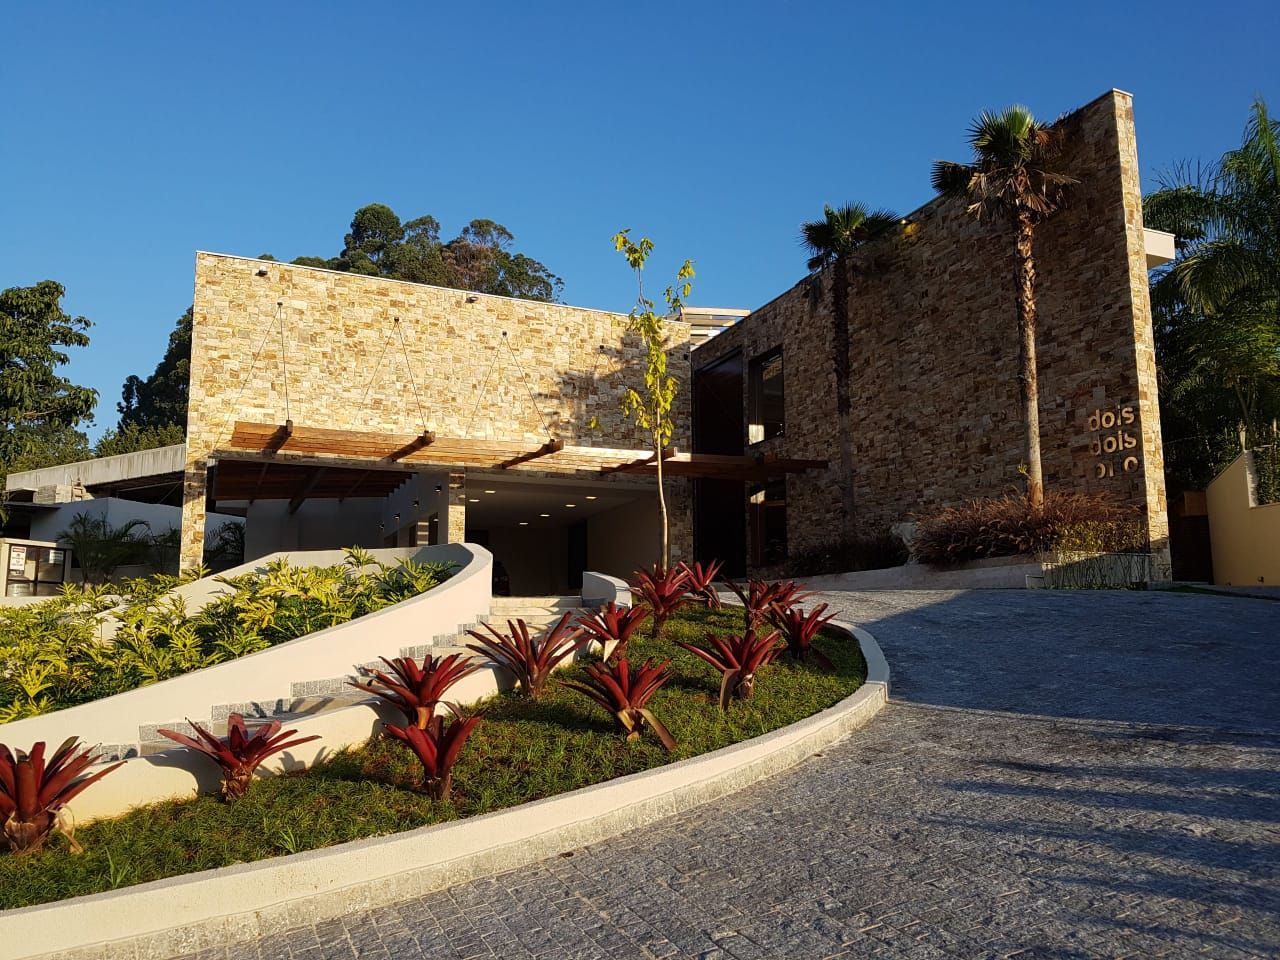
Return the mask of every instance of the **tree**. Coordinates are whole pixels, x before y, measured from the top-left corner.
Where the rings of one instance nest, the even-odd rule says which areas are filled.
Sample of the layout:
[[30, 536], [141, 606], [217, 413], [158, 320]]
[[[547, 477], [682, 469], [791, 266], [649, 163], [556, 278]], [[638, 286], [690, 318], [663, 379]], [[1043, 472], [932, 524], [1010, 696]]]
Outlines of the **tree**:
[[30, 287], [9, 288], [0, 293], [0, 477], [19, 467], [28, 468], [45, 465], [51, 452], [61, 454], [84, 447], [87, 442], [76, 427], [91, 421], [97, 394], [93, 389], [76, 385], [57, 371], [70, 360], [64, 348], [88, 346], [90, 321], [67, 314], [60, 304], [66, 290], [54, 281], [47, 280]]
[[[668, 373], [667, 342], [664, 317], [654, 312], [654, 302], [644, 296], [644, 268], [653, 248], [653, 242], [646, 237], [634, 242], [629, 235], [630, 230], [623, 230], [613, 236], [615, 250], [621, 252], [635, 273], [638, 285], [638, 300], [629, 315], [628, 329], [640, 337], [645, 348], [645, 365], [642, 391], [629, 386], [621, 401], [622, 412], [648, 433], [654, 451], [661, 535], [661, 560], [664, 570], [670, 567], [669, 519], [664, 487], [663, 464], [665, 451], [674, 434], [674, 425], [670, 413], [678, 388], [678, 381]], [[669, 316], [678, 313], [691, 292], [691, 281], [695, 274], [692, 260], [685, 260], [677, 272], [675, 284], [666, 288], [663, 295]]]
[[1173, 263], [1152, 273], [1152, 296], [1164, 423], [1167, 427], [1168, 468], [1176, 486], [1202, 486], [1240, 449], [1272, 438], [1280, 406], [1280, 123], [1270, 118], [1264, 101], [1256, 100], [1240, 145], [1207, 169], [1184, 167], [1162, 180], [1160, 188], [1144, 199], [1144, 222], [1177, 235], [1177, 255]]
[[1019, 381], [1024, 418], [1027, 495], [1030, 506], [1037, 511], [1044, 503], [1038, 400], [1038, 374], [1036, 354], [1036, 266], [1033, 246], [1037, 227], [1061, 209], [1069, 189], [1077, 181], [1059, 169], [1063, 145], [1062, 131], [1039, 123], [1028, 108], [1016, 104], [998, 113], [982, 112], [968, 131], [974, 162], [967, 164], [937, 160], [932, 171], [932, 185], [940, 195], [967, 199], [969, 212], [980, 220], [1000, 219], [1013, 228], [1015, 247], [1015, 274], [1019, 344]]
[[[68, 527], [55, 535], [58, 541], [67, 545], [78, 560], [83, 574], [85, 586], [106, 583], [120, 566], [143, 563], [150, 557], [152, 547], [148, 524], [139, 518], [132, 519], [119, 526], [113, 526], [103, 517], [93, 517], [83, 511], [73, 517]], [[148, 533], [138, 533], [139, 529]]]
[[165, 353], [150, 376], [144, 380], [134, 374], [127, 378], [122, 389], [122, 401], [116, 406], [120, 416], [120, 430], [133, 426], [141, 431], [164, 430], [177, 426], [184, 431], [187, 417], [190, 361], [193, 319], [193, 308], [189, 307], [177, 322], [170, 335]]
[[178, 444], [185, 442], [185, 430], [182, 425], [174, 423], [156, 426], [140, 427], [134, 422], [106, 431], [93, 447], [93, 457], [107, 457]]
[[869, 242], [887, 234], [900, 222], [896, 214], [886, 210], [870, 211], [861, 203], [849, 203], [836, 209], [825, 205], [823, 219], [801, 224], [801, 243], [810, 254], [807, 266], [810, 271], [821, 272], [833, 266], [832, 295], [832, 357], [839, 428], [841, 464], [841, 487], [846, 528], [853, 522], [854, 512], [853, 459], [851, 427], [849, 282], [852, 256]]

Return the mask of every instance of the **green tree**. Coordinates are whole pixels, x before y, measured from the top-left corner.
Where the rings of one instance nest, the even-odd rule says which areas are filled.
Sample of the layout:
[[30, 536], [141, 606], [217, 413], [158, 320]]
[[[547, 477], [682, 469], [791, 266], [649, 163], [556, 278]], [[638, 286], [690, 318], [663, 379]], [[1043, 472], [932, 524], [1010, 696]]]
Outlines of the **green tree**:
[[184, 431], [187, 417], [193, 310], [190, 306], [179, 319], [170, 335], [165, 353], [150, 376], [145, 380], [133, 374], [127, 378], [122, 389], [122, 401], [116, 406], [120, 416], [119, 428], [138, 427], [140, 432], [134, 436], [144, 436], [146, 431], [164, 431], [176, 426]]
[[107, 457], [178, 444], [185, 442], [185, 430], [183, 426], [175, 423], [145, 427], [141, 427], [134, 423], [129, 423], [105, 432], [93, 447], [93, 457]]
[[92, 411], [97, 399], [97, 391], [75, 384], [58, 372], [70, 360], [65, 348], [88, 346], [90, 321], [67, 314], [60, 303], [65, 291], [61, 284], [47, 280], [28, 287], [9, 288], [0, 293], [0, 477], [15, 469], [46, 465], [48, 456], [82, 448], [86, 441], [76, 427], [92, 421]]
[[86, 588], [92, 585], [106, 583], [120, 566], [143, 563], [149, 558], [152, 548], [148, 524], [140, 519], [132, 519], [119, 526], [113, 526], [103, 517], [94, 517], [82, 512], [75, 515], [68, 526], [56, 535], [58, 541], [69, 546], [80, 565]]
[[1244, 446], [1254, 445], [1274, 438], [1274, 422], [1280, 415], [1280, 124], [1271, 118], [1263, 100], [1255, 101], [1240, 145], [1207, 169], [1184, 167], [1167, 177], [1144, 201], [1145, 223], [1177, 235], [1177, 255], [1173, 263], [1152, 273], [1152, 299], [1170, 486], [1202, 486]]
[[613, 236], [615, 250], [621, 252], [635, 273], [638, 285], [638, 300], [629, 315], [628, 329], [640, 337], [645, 347], [645, 365], [642, 391], [629, 387], [621, 401], [621, 411], [649, 435], [655, 458], [661, 537], [661, 559], [664, 569], [670, 566], [669, 519], [664, 487], [663, 465], [664, 455], [675, 431], [670, 413], [678, 388], [678, 381], [668, 373], [667, 339], [664, 316], [677, 314], [692, 291], [691, 281], [695, 275], [692, 260], [685, 260], [677, 272], [675, 284], [666, 288], [663, 295], [667, 309], [664, 315], [655, 314], [653, 301], [644, 296], [644, 268], [653, 248], [653, 242], [646, 237], [634, 242], [629, 235], [630, 230], [623, 230]]
[[969, 142], [974, 156], [971, 163], [936, 161], [932, 173], [932, 185], [940, 195], [967, 199], [969, 212], [978, 218], [1003, 220], [1014, 232], [1019, 352], [1019, 380], [1025, 429], [1025, 465], [1028, 501], [1033, 509], [1041, 509], [1044, 498], [1038, 401], [1038, 372], [1036, 354], [1036, 266], [1034, 247], [1035, 230], [1062, 207], [1068, 189], [1078, 181], [1061, 170], [1062, 131], [1038, 122], [1028, 108], [1016, 104], [998, 113], [982, 112], [969, 129]]
[[810, 255], [807, 265], [810, 271], [821, 272], [832, 267], [832, 362], [835, 379], [837, 412], [839, 423], [841, 467], [841, 489], [846, 530], [855, 517], [851, 418], [849, 285], [854, 255], [868, 243], [889, 234], [899, 222], [897, 215], [887, 210], [871, 211], [862, 203], [849, 203], [837, 208], [825, 205], [823, 219], [801, 224], [801, 243]]

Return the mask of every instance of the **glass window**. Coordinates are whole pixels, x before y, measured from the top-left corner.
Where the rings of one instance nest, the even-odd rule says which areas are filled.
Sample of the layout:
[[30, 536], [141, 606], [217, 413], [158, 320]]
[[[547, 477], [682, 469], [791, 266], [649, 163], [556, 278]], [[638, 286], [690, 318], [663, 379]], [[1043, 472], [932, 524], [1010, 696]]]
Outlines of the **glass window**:
[[784, 434], [784, 390], [783, 349], [779, 347], [751, 360], [749, 375], [749, 401], [750, 409], [749, 442], [756, 443]]
[[785, 478], [778, 478], [756, 487], [751, 491], [750, 506], [752, 534], [752, 563], [756, 566], [770, 566], [784, 562], [787, 555], [786, 485]]

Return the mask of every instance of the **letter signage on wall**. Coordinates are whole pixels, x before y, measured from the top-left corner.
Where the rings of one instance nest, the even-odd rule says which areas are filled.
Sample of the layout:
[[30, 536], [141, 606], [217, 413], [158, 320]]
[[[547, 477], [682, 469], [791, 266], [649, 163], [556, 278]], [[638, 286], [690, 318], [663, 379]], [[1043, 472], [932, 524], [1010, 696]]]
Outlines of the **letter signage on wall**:
[[1141, 461], [1141, 449], [1139, 445], [1136, 411], [1132, 405], [1124, 405], [1109, 409], [1096, 409], [1088, 416], [1088, 427], [1091, 435], [1090, 452], [1094, 458], [1093, 471], [1095, 479], [1104, 479], [1137, 471]]

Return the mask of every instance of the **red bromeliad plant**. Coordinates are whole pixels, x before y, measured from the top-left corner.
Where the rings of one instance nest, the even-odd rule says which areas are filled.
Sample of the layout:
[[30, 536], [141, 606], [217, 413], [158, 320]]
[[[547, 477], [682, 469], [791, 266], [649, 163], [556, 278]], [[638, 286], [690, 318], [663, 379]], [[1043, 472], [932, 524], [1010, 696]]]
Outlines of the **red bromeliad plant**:
[[690, 600], [688, 575], [679, 568], [665, 568], [656, 564], [651, 571], [641, 570], [635, 572], [635, 588], [652, 611], [654, 623], [653, 636], [655, 641], [660, 638], [663, 627], [668, 619]]
[[835, 669], [834, 663], [820, 649], [813, 645], [813, 640], [825, 625], [834, 619], [835, 614], [823, 616], [829, 605], [824, 603], [816, 606], [806, 613], [802, 607], [774, 605], [771, 615], [772, 622], [779, 628], [786, 643], [786, 652], [799, 662], [806, 662], [810, 654], [828, 669]]
[[603, 649], [603, 660], [610, 661], [625, 656], [631, 636], [649, 616], [649, 610], [643, 607], [621, 607], [610, 600], [606, 605], [590, 616], [583, 614], [575, 624], [595, 641], [600, 643]]
[[570, 613], [566, 613], [541, 639], [531, 634], [524, 620], [508, 621], [510, 634], [502, 634], [490, 625], [484, 624], [491, 637], [474, 630], [467, 631], [479, 644], [468, 644], [468, 648], [480, 653], [512, 672], [521, 691], [532, 699], [539, 697], [551, 672], [564, 660], [574, 654], [591, 640], [581, 629], [569, 625]]
[[291, 747], [319, 739], [316, 735], [290, 740], [297, 730], [280, 731], [281, 721], [271, 720], [261, 725], [250, 735], [241, 713], [231, 713], [228, 718], [228, 736], [221, 739], [187, 718], [187, 722], [199, 736], [199, 740], [169, 729], [159, 729], [158, 733], [180, 744], [203, 754], [219, 765], [223, 776], [221, 794], [230, 803], [244, 796], [251, 784], [255, 770], [268, 758]]
[[56, 829], [67, 838], [73, 853], [80, 853], [82, 849], [75, 839], [73, 826], [65, 815], [65, 805], [88, 787], [123, 764], [118, 762], [89, 776], [80, 775], [99, 758], [89, 749], [81, 749], [77, 738], [71, 736], [45, 762], [46, 742], [36, 742], [28, 753], [0, 744], [0, 818], [3, 822], [3, 832], [11, 852], [39, 852], [52, 830]]
[[668, 752], [675, 750], [676, 742], [666, 727], [647, 707], [647, 703], [657, 690], [670, 679], [669, 660], [658, 663], [648, 660], [632, 668], [625, 657], [620, 657], [614, 664], [594, 663], [586, 668], [587, 678], [583, 681], [562, 681], [564, 685], [578, 691], [595, 701], [616, 718], [628, 741], [638, 740], [645, 726], [652, 729]]
[[390, 702], [404, 713], [409, 723], [423, 729], [431, 719], [435, 709], [451, 686], [463, 678], [481, 669], [481, 665], [464, 654], [453, 654], [436, 658], [427, 653], [420, 666], [413, 658], [381, 659], [395, 675], [395, 679], [380, 670], [372, 670], [372, 679], [352, 682], [349, 685]]
[[704, 602], [709, 609], [721, 609], [722, 603], [719, 596], [713, 585], [713, 581], [722, 568], [722, 563], [716, 559], [705, 565], [695, 561], [691, 566], [683, 561], [678, 566], [686, 575], [689, 586], [689, 593]]
[[773, 661], [781, 649], [777, 644], [779, 633], [758, 634], [749, 628], [741, 635], [720, 636], [708, 634], [706, 639], [711, 649], [704, 648], [688, 642], [676, 641], [678, 645], [704, 660], [722, 673], [720, 704], [726, 711], [732, 698], [746, 699], [752, 696], [757, 671]]
[[437, 800], [447, 800], [450, 794], [453, 767], [463, 746], [483, 717], [483, 710], [466, 716], [452, 704], [445, 704], [455, 716], [447, 724], [444, 716], [436, 715], [422, 728], [410, 725], [403, 727], [387, 724], [385, 730], [390, 736], [406, 744], [418, 758], [424, 769], [421, 790]]
[[758, 579], [749, 579], [745, 589], [731, 579], [727, 581], [730, 588], [740, 599], [744, 608], [744, 625], [746, 630], [756, 630], [768, 619], [775, 605], [791, 606], [809, 598], [812, 594], [801, 592], [802, 588], [793, 581], [770, 582]]

